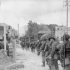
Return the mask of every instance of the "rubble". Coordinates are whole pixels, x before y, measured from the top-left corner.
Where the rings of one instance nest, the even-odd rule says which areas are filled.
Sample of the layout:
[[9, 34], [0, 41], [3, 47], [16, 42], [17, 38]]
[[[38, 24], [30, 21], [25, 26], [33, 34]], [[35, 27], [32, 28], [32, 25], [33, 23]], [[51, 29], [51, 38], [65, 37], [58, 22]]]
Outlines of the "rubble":
[[0, 51], [0, 70], [17, 70], [25, 68], [23, 67], [25, 66], [21, 63], [16, 63], [18, 62], [14, 63], [12, 58], [8, 56], [7, 56], [5, 52], [7, 52], [3, 49], [1, 50]]
[[2, 69], [2, 67], [6, 66], [13, 63], [13, 61], [11, 57], [9, 57], [5, 54], [5, 50], [3, 49], [1, 50], [0, 51], [0, 67], [1, 69], [0, 70]]
[[24, 66], [22, 63], [17, 63], [15, 64], [14, 64], [10, 66], [6, 67], [6, 70], [18, 70], [22, 68], [23, 70]]

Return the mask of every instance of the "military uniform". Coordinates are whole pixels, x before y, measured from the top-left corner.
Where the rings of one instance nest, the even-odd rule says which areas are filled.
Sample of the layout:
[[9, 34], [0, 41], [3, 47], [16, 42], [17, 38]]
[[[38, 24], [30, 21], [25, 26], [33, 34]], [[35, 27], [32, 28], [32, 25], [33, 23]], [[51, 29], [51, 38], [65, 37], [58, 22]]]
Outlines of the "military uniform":
[[46, 63], [49, 67], [51, 70], [51, 62], [49, 58], [46, 57], [48, 57], [50, 53], [50, 49], [51, 49], [49, 46], [49, 40], [47, 40], [44, 51], [45, 51], [45, 59]]
[[34, 52], [35, 52], [35, 43], [33, 42], [31, 42], [31, 51]]
[[41, 41], [39, 41], [36, 48], [37, 48], [37, 54], [39, 57], [40, 53]]
[[46, 42], [44, 41], [42, 41], [41, 44], [42, 44], [40, 48], [40, 50], [42, 53], [42, 61], [43, 65], [41, 66], [45, 66], [45, 50], [44, 52]]
[[63, 44], [64, 44], [61, 49], [61, 53], [64, 58], [63, 57], [64, 63], [64, 69], [66, 70], [70, 70], [70, 44], [69, 37], [70, 39], [69, 35], [65, 34], [63, 37]]
[[52, 50], [51, 54], [52, 60], [51, 58], [52, 63], [51, 64], [52, 70], [59, 70], [58, 65], [58, 53], [56, 52], [56, 48], [57, 42], [55, 41], [52, 45]]
[[50, 45], [51, 49], [50, 52], [51, 50], [50, 55], [51, 55], [50, 58], [51, 56], [50, 61], [51, 61], [50, 64], [50, 69], [53, 70], [59, 70], [58, 65], [58, 56], [56, 51], [56, 47], [58, 43], [56, 42], [58, 41], [54, 41], [52, 38], [50, 41], [49, 47]]
[[20, 44], [24, 50], [25, 45], [24, 41], [23, 43], [22, 41]]

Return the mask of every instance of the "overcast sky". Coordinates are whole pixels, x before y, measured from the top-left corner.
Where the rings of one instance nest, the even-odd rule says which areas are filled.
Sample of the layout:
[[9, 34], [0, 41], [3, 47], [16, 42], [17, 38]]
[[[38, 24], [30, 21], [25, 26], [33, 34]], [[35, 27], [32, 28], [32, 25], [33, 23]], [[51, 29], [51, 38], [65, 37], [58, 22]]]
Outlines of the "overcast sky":
[[[66, 7], [63, 7], [63, 0], [1, 0], [0, 13], [0, 22], [3, 22], [8, 24], [11, 25], [16, 29], [19, 28], [17, 26], [18, 22], [20, 26], [20, 33], [24, 32], [24, 29], [21, 28], [26, 25], [27, 25], [28, 21], [31, 20], [34, 22], [36, 22], [40, 24], [40, 23], [49, 24], [55, 24], [62, 25], [63, 22], [63, 25], [66, 25]], [[70, 18], [70, 15], [69, 16]], [[70, 24], [69, 25], [70, 27]]]

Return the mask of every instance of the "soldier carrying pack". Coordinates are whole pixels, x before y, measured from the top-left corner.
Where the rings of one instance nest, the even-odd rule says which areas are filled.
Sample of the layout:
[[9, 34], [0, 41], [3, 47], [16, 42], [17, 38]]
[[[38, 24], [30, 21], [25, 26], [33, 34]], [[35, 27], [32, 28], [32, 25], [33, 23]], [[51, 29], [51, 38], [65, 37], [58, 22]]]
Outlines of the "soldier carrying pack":
[[70, 41], [69, 40], [70, 36], [68, 34], [64, 34], [63, 37], [63, 44], [64, 44], [62, 48], [62, 49], [61, 53], [62, 51], [64, 58], [64, 68], [67, 70], [69, 70], [70, 68]]
[[50, 39], [50, 44], [49, 45], [50, 49], [49, 53], [50, 51], [49, 62], [49, 66], [51, 70], [59, 70], [58, 65], [58, 48], [56, 46], [59, 44], [58, 41], [57, 42], [55, 38], [50, 38], [49, 41]]

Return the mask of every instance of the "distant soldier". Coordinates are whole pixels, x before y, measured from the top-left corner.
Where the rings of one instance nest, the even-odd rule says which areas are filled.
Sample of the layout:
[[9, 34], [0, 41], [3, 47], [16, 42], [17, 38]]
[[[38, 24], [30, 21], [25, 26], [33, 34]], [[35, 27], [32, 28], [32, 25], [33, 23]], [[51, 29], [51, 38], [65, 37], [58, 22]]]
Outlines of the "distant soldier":
[[25, 44], [25, 42], [21, 42], [20, 44], [24, 50]]
[[39, 57], [40, 53], [40, 48], [42, 44], [41, 45], [41, 40], [38, 40], [36, 48], [37, 50], [37, 54]]
[[34, 52], [35, 52], [35, 42], [31, 42], [31, 51]]
[[27, 50], [29, 49], [29, 42], [26, 42]]

